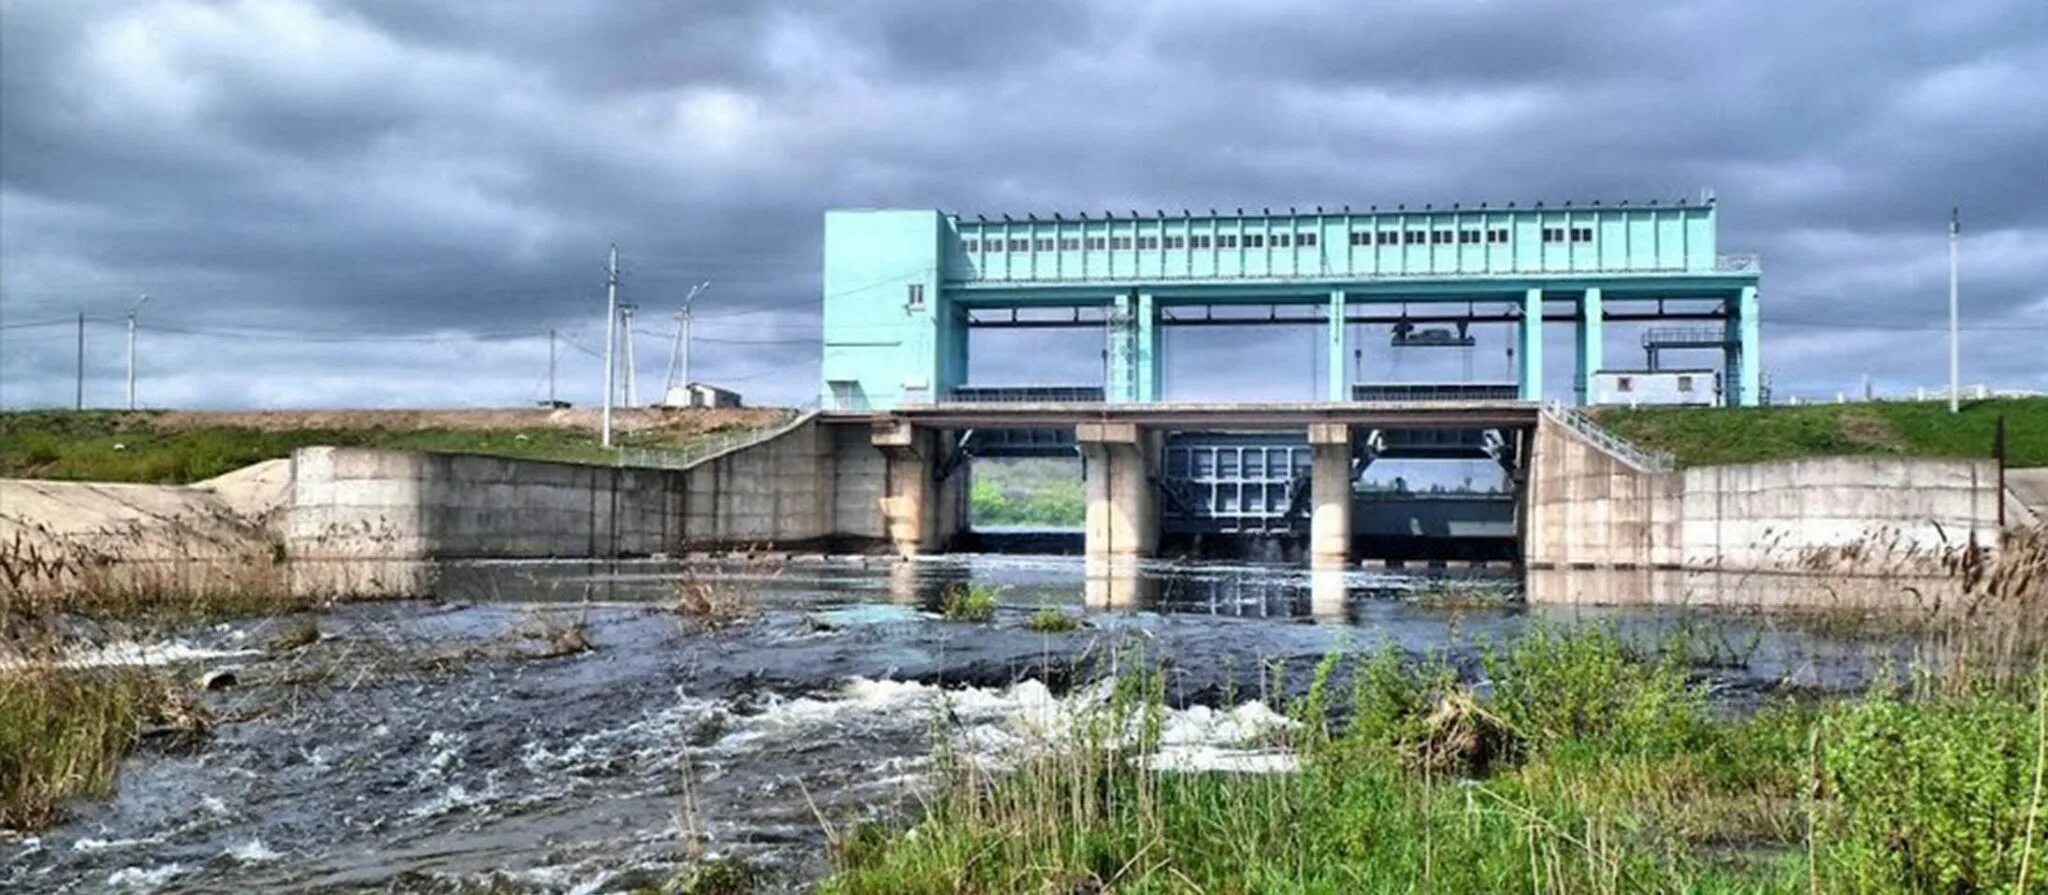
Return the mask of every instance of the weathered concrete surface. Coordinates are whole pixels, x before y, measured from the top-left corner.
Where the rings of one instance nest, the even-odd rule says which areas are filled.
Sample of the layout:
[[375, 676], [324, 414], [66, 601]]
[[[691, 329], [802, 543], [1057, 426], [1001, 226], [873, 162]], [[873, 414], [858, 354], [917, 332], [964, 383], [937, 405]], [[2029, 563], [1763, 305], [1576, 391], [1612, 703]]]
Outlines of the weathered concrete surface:
[[2006, 499], [2007, 523], [2008, 527], [2022, 527], [2048, 521], [2048, 468], [2033, 468], [2029, 469], [2008, 469], [2005, 474], [2007, 490]]
[[1999, 494], [1994, 460], [1875, 458], [1820, 458], [1691, 469], [1684, 472], [1682, 551], [1686, 567], [1741, 570], [1808, 571], [1860, 574], [1933, 570], [1942, 558], [1968, 546], [1995, 547], [1999, 541]]
[[[872, 507], [865, 512], [878, 518], [887, 540], [899, 555], [909, 556], [942, 550], [967, 523], [968, 470], [964, 464], [940, 481], [934, 473], [945, 458], [942, 440], [938, 431], [904, 425], [876, 425], [870, 432], [871, 444], [881, 455], [883, 476]], [[859, 495], [870, 494], [864, 481], [847, 483]]]
[[1121, 566], [1156, 552], [1160, 535], [1155, 484], [1151, 478], [1157, 462], [1159, 436], [1128, 423], [1085, 423], [1076, 426], [1076, 436], [1083, 457], [1085, 493], [1085, 555], [1091, 567]]
[[188, 587], [257, 588], [277, 577], [272, 536], [258, 519], [243, 516], [211, 491], [199, 487], [0, 479], [0, 546], [22, 578], [11, 585], [29, 593], [78, 587], [160, 589]]
[[1633, 467], [1566, 427], [1545, 418], [1538, 426], [1534, 440], [1525, 510], [1524, 559], [1529, 566], [1676, 566], [1681, 560], [1682, 477], [1674, 473], [1646, 472]]
[[1352, 431], [1349, 425], [1335, 423], [1318, 423], [1309, 425], [1308, 436], [1311, 452], [1311, 482], [1310, 551], [1312, 569], [1338, 569], [1348, 565], [1352, 536], [1353, 497], [1352, 490]]

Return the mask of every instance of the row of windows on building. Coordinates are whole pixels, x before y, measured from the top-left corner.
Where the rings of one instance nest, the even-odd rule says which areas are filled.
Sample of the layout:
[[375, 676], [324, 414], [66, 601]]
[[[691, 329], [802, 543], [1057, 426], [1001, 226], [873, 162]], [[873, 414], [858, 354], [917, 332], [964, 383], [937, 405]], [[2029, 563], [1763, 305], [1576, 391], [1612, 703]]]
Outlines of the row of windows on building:
[[[965, 252], [1081, 251], [1183, 249], [1207, 249], [1316, 247], [1319, 241], [1316, 233], [1305, 232], [1296, 234], [1223, 234], [1211, 235], [1127, 236], [965, 240]], [[1507, 244], [1511, 240], [1509, 228], [1467, 229], [1428, 229], [1351, 231], [1349, 245], [1356, 246]], [[1544, 227], [1540, 233], [1543, 243], [1591, 243], [1594, 239], [1593, 227]]]
[[1259, 249], [1266, 248], [1316, 247], [1319, 241], [1316, 233], [1304, 232], [1296, 234], [1226, 234], [1212, 235], [1124, 236], [1065, 237], [1061, 238], [965, 240], [965, 252], [1081, 251], [1182, 249], [1235, 248]]

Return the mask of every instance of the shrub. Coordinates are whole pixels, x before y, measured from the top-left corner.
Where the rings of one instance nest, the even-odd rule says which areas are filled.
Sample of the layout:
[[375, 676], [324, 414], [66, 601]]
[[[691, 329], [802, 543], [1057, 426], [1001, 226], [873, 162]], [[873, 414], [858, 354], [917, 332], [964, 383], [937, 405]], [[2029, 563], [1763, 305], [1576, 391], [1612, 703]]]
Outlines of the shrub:
[[1044, 633], [1063, 633], [1073, 631], [1081, 627], [1081, 620], [1063, 610], [1056, 607], [1046, 606], [1036, 610], [1026, 623], [1027, 630]]
[[947, 591], [941, 603], [941, 614], [949, 620], [983, 622], [992, 618], [998, 606], [998, 589], [990, 585], [958, 584]]
[[[1827, 724], [1821, 752], [1826, 784], [1840, 802], [1832, 823], [1834, 864], [1860, 890], [1904, 887], [1915, 892], [2006, 892], [2018, 877], [2029, 824], [2041, 745], [2039, 707], [1992, 695], [1934, 702], [1907, 702], [1885, 693], [1849, 707]], [[2048, 824], [2034, 824], [2033, 863], [2048, 859]]]

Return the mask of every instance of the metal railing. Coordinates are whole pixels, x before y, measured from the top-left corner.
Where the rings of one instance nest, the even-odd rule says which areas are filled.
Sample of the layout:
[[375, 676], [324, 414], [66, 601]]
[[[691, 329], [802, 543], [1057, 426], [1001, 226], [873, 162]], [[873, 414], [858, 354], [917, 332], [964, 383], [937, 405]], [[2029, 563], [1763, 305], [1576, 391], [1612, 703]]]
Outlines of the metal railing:
[[1102, 403], [1105, 399], [1105, 388], [1097, 386], [1056, 385], [1021, 385], [1017, 386], [963, 386], [952, 389], [945, 399], [945, 403], [956, 404], [1024, 403]]
[[1520, 399], [1520, 387], [1514, 383], [1354, 383], [1350, 390], [1352, 402], [1456, 403], [1472, 401], [1514, 401]]
[[1757, 253], [1730, 253], [1717, 255], [1715, 268], [1716, 272], [1761, 272], [1761, 258]]
[[1724, 328], [1691, 326], [1693, 327], [1652, 327], [1645, 330], [1640, 338], [1643, 347], [1681, 348], [1692, 347], [1708, 348], [1724, 346], [1731, 341]]
[[1543, 409], [1546, 416], [1571, 430], [1591, 443], [1640, 471], [1651, 472], [1665, 472], [1676, 468], [1672, 454], [1646, 450], [1617, 436], [1599, 425], [1588, 415], [1576, 408], [1556, 400], [1545, 401]]
[[764, 427], [721, 432], [679, 448], [621, 447], [615, 452], [614, 465], [619, 467], [679, 470], [685, 469], [713, 456], [778, 436], [810, 416], [815, 410], [789, 410], [775, 423]]

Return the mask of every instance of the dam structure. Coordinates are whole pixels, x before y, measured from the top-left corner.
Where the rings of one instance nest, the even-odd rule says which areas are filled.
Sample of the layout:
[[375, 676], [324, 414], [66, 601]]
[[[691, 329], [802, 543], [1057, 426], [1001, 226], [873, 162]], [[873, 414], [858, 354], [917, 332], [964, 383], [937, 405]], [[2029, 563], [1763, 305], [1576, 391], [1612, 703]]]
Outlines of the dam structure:
[[[1531, 447], [1544, 400], [1544, 323], [1573, 327], [1576, 395], [1582, 403], [1602, 365], [1608, 322], [1691, 323], [1701, 346], [1720, 350], [1726, 404], [1756, 405], [1761, 394], [1759, 267], [1754, 256], [1719, 253], [1714, 200], [1669, 203], [1395, 208], [969, 217], [925, 209], [828, 210], [824, 223], [822, 415], [830, 424], [869, 424], [875, 446], [925, 471], [918, 495], [887, 504], [892, 541], [907, 553], [940, 548], [962, 524], [965, 466], [976, 458], [1079, 455], [1087, 494], [1086, 551], [1092, 559], [1152, 556], [1168, 539], [1212, 545], [1237, 539], [1296, 540], [1319, 567], [1342, 566], [1365, 550], [1427, 559], [1455, 555], [1513, 558], [1527, 538], [1526, 497]], [[1192, 402], [1169, 400], [1164, 379], [1163, 331], [1174, 327], [1308, 325], [1323, 330], [1324, 378], [1313, 401]], [[1512, 381], [1409, 384], [1353, 381], [1351, 332], [1359, 325], [1391, 325], [1399, 342], [1470, 345], [1472, 326], [1511, 327]], [[1102, 344], [1100, 381], [1061, 385], [969, 381], [971, 332], [998, 329], [1066, 329]], [[1496, 463], [1507, 486], [1484, 493], [1390, 494], [1363, 487], [1365, 471], [1377, 460], [1456, 459]], [[1232, 358], [1250, 371], [1270, 366], [1274, 358]], [[927, 493], [945, 509], [920, 509]]]

